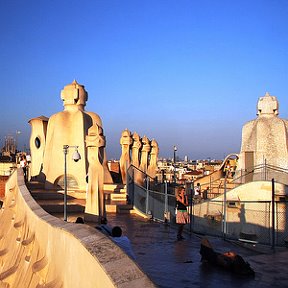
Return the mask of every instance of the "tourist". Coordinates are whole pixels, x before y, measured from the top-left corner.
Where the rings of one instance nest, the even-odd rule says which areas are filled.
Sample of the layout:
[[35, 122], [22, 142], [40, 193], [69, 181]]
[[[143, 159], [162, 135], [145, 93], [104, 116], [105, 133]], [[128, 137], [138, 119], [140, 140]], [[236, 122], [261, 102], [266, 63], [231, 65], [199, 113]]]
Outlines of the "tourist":
[[255, 273], [253, 269], [251, 268], [249, 263], [245, 261], [244, 260], [241, 256], [236, 253], [232, 251], [227, 252], [223, 253], [215, 252], [207, 238], [202, 238], [201, 243], [200, 253], [202, 257], [201, 262], [205, 261], [213, 265], [216, 265], [221, 267], [225, 269], [238, 274], [250, 276], [254, 276]]
[[27, 163], [25, 155], [22, 155], [21, 158], [20, 163], [20, 167], [22, 168], [24, 176], [24, 180], [27, 181]]
[[208, 185], [204, 191], [203, 190], [202, 197], [205, 201], [206, 200], [208, 199], [208, 194], [209, 188]]
[[84, 224], [84, 219], [81, 217], [77, 217], [77, 218], [75, 222], [75, 223]]
[[128, 237], [122, 235], [122, 231], [121, 227], [117, 226], [113, 227], [111, 232], [112, 238], [113, 241], [121, 248], [125, 251], [128, 256], [130, 256], [134, 261], [136, 258], [132, 248], [131, 243]]
[[224, 170], [226, 177], [229, 178], [230, 177], [231, 167], [230, 162], [231, 161], [227, 160]]
[[197, 184], [194, 190], [194, 195], [193, 199], [194, 203], [199, 203], [201, 200], [201, 188], [200, 183], [197, 183]]
[[28, 154], [27, 153], [26, 158], [28, 166], [30, 165], [31, 161], [31, 156], [32, 155]]
[[180, 186], [176, 188], [176, 207], [177, 211], [176, 216], [176, 222], [178, 225], [177, 241], [178, 240], [183, 240], [184, 238], [182, 235], [185, 224], [189, 223], [190, 221], [189, 216], [187, 212], [188, 200], [187, 196], [185, 194], [185, 188], [182, 186]]

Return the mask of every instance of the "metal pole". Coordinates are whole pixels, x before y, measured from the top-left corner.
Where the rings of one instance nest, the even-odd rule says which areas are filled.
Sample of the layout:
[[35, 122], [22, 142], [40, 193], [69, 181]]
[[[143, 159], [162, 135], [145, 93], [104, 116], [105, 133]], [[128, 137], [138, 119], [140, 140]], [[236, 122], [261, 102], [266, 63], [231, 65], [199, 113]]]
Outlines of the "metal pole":
[[63, 147], [64, 157], [64, 221], [67, 221], [67, 161], [68, 145], [64, 145]]
[[265, 181], [267, 181], [267, 171], [266, 166], [267, 162], [266, 164], [266, 158], [264, 161], [264, 173]]
[[226, 194], [227, 191], [226, 190], [227, 175], [227, 173], [225, 176], [224, 183], [224, 200], [223, 215], [223, 237], [225, 241], [227, 231], [226, 230], [226, 201], [227, 203]]
[[209, 181], [209, 187], [210, 185], [209, 189], [210, 187], [210, 192], [212, 192], [212, 181], [211, 176], [210, 174]]
[[147, 173], [146, 175], [146, 214], [148, 214], [149, 206], [149, 179]]
[[272, 247], [271, 247], [274, 251], [275, 245], [275, 182], [273, 177], [272, 180]]
[[174, 183], [176, 183], [176, 154], [177, 148], [175, 145], [173, 149], [174, 149], [174, 155], [173, 159], [174, 165], [173, 164], [174, 168]]
[[129, 195], [128, 190], [129, 190], [128, 188], [129, 184], [128, 186], [129, 181], [128, 168], [128, 161], [125, 162], [126, 177], [126, 203], [129, 202]]
[[129, 203], [127, 204], [131, 204], [134, 205], [134, 196], [135, 182], [135, 178], [134, 180], [135, 171], [134, 173], [135, 167], [133, 166], [131, 166], [132, 171], [130, 172], [132, 173], [131, 180], [132, 184], [128, 186], [128, 191]]
[[165, 180], [164, 184], [164, 188], [165, 198], [164, 202], [165, 200], [164, 205], [164, 212], [166, 213], [168, 210], [168, 202], [167, 187], [167, 183]]
[[165, 195], [164, 206], [164, 220], [168, 218], [167, 216], [168, 214], [168, 201], [167, 186], [167, 181], [165, 181], [164, 184], [164, 191]]
[[[194, 190], [194, 180], [191, 184], [190, 189], [190, 194], [189, 196], [190, 200], [189, 198], [190, 210], [189, 208], [190, 212], [190, 220], [189, 227], [190, 235], [192, 232], [192, 225], [193, 209], [193, 200], [192, 193]], [[193, 221], [194, 223], [194, 219], [193, 217]]]

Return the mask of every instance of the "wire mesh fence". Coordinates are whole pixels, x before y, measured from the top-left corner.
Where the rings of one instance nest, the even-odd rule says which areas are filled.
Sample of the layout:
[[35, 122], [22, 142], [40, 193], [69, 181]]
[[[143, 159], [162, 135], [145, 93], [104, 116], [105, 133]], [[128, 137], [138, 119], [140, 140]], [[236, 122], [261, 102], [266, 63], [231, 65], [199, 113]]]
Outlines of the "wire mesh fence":
[[[188, 211], [191, 220], [189, 225], [185, 228], [190, 232], [197, 233], [253, 243], [258, 243], [266, 245], [286, 246], [286, 239], [288, 239], [287, 225], [288, 204], [286, 200], [273, 202], [271, 201], [226, 201], [218, 198], [196, 201], [193, 197], [193, 185], [187, 185], [186, 191], [189, 201]], [[143, 184], [135, 184], [131, 170], [136, 168], [130, 168], [128, 175], [128, 194], [135, 208], [154, 219], [163, 222], [168, 222], [172, 225], [176, 224], [175, 206], [176, 202], [174, 191], [175, 185], [166, 182], [162, 183], [153, 183], [149, 176], [143, 175]], [[274, 202], [274, 210], [272, 208]], [[274, 218], [274, 226], [272, 224]]]

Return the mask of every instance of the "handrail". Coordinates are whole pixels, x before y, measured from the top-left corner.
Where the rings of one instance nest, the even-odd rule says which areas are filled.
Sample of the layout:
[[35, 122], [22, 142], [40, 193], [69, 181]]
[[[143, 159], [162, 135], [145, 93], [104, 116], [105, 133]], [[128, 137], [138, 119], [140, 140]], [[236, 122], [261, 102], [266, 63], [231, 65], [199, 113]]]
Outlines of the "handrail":
[[[282, 168], [282, 167], [269, 164], [260, 164], [253, 166], [249, 167], [244, 171], [247, 172], [243, 174], [240, 172], [244, 170], [238, 170], [237, 172], [242, 174], [237, 178], [228, 178], [227, 180], [226, 191], [230, 191], [230, 190], [239, 186], [243, 184], [243, 179], [248, 176], [252, 174], [257, 174], [264, 173], [262, 177], [258, 180], [266, 180], [267, 173], [271, 171], [284, 174], [288, 176], [288, 169]], [[202, 187], [209, 187], [208, 195], [216, 194], [214, 195], [220, 194], [224, 192], [224, 176], [222, 181], [218, 181], [222, 178], [218, 178], [211, 181], [212, 173], [210, 176], [210, 181], [201, 184]], [[155, 179], [147, 173], [143, 171], [137, 167], [131, 164], [127, 170], [134, 169], [138, 171], [144, 175], [144, 177], [148, 177], [150, 179], [154, 181]], [[246, 178], [245, 184], [254, 180], [248, 181]], [[282, 182], [276, 181], [280, 183]], [[281, 183], [284, 184], [286, 183]]]
[[[288, 177], [288, 169], [282, 168], [282, 167], [269, 164], [260, 164], [253, 166], [246, 169], [245, 170], [246, 172], [248, 169], [248, 172], [244, 174], [239, 176], [239, 177], [232, 180], [233, 183], [237, 184], [236, 180], [237, 182], [240, 178], [242, 184], [242, 178], [246, 177], [251, 174], [255, 174], [255, 170], [261, 170], [266, 169], [282, 173], [287, 175]], [[244, 171], [243, 170], [239, 170], [242, 171]]]
[[[242, 183], [233, 183], [232, 179], [225, 177], [219, 184], [219, 180], [224, 174], [219, 172], [218, 178], [207, 183], [210, 187], [217, 187], [219, 194], [208, 192], [210, 201], [194, 201], [191, 196], [189, 200], [190, 226], [190, 232], [200, 233], [237, 240], [248, 242], [246, 238], [241, 237], [241, 233], [245, 230], [246, 223], [250, 230], [253, 224], [253, 230], [257, 231], [257, 242], [263, 244], [269, 245], [269, 238], [266, 233], [270, 233], [271, 226], [267, 227], [263, 225], [270, 216], [275, 214], [275, 220], [277, 224], [277, 231], [272, 233], [277, 233], [277, 243], [281, 246], [286, 238], [285, 232], [282, 231], [282, 217], [285, 218], [285, 212], [287, 208], [287, 202], [280, 198], [271, 197], [270, 191], [267, 191], [267, 186], [271, 182], [266, 180], [260, 181], [256, 180], [246, 181], [247, 187], [235, 191], [236, 195], [241, 198], [241, 202], [230, 197], [226, 198], [224, 191], [228, 192], [232, 189], [242, 185]], [[159, 192], [143, 186], [137, 185], [131, 178], [131, 190], [133, 197], [135, 196], [134, 208], [142, 213], [151, 219], [164, 222], [175, 223], [175, 195], [171, 194], [167, 194], [167, 189], [165, 189], [165, 193], [161, 192], [162, 197], [158, 197]], [[287, 173], [284, 168], [271, 165], [255, 165], [252, 170], [246, 173], [242, 177], [249, 175], [247, 174], [262, 172], [263, 169], [275, 171], [282, 174], [286, 177]], [[259, 191], [259, 195], [266, 197], [261, 200], [252, 200], [249, 195], [246, 199], [245, 194], [248, 195], [251, 188]], [[275, 190], [280, 192], [283, 198], [283, 183], [277, 181], [278, 188]], [[281, 209], [276, 208], [274, 212], [270, 210], [273, 202], [281, 204]], [[244, 219], [235, 220], [235, 211], [240, 215], [245, 215]], [[255, 218], [255, 210], [263, 219], [258, 223], [258, 216]], [[206, 179], [200, 184], [205, 186]], [[143, 189], [135, 189], [135, 185]], [[280, 229], [278, 229], [278, 223], [280, 223]], [[259, 175], [265, 177], [263, 173]], [[259, 209], [259, 205], [264, 208]], [[253, 204], [253, 210], [250, 209]], [[273, 242], [272, 247], [276, 244]], [[192, 196], [192, 192], [188, 195]], [[278, 195], [274, 192], [274, 196]], [[229, 227], [233, 227], [230, 231]]]
[[[244, 183], [243, 179], [248, 176], [252, 174], [257, 174], [263, 173], [263, 177], [262, 175], [259, 180], [267, 180], [267, 174], [272, 171], [276, 173], [280, 173], [288, 176], [288, 169], [273, 165], [264, 163], [266, 164], [259, 164], [254, 166], [248, 167], [248, 168], [244, 170], [240, 170], [236, 171], [236, 173], [241, 173], [242, 175], [233, 179], [234, 178], [228, 178], [226, 184], [227, 182], [228, 186], [226, 186], [226, 191], [228, 191], [241, 185]], [[221, 194], [220, 190], [224, 190], [224, 178], [223, 176], [223, 181], [220, 180], [222, 178], [219, 178], [213, 179], [213, 173], [212, 173], [209, 178], [209, 182], [201, 182], [201, 187], [209, 187], [209, 191], [208, 194], [215, 194], [215, 189], [218, 189], [218, 192], [216, 194]], [[249, 182], [246, 178], [245, 184], [246, 183], [253, 181], [255, 181], [251, 179]], [[282, 184], [286, 184], [278, 180], [277, 182]], [[201, 181], [201, 178], [198, 179], [193, 182], [197, 182], [197, 180]], [[243, 171], [247, 173], [242, 174]], [[218, 170], [214, 172], [218, 172], [220, 170]], [[202, 178], [207, 177], [206, 175]], [[232, 184], [233, 186], [232, 188], [231, 186]], [[230, 183], [230, 187], [229, 186]]]
[[151, 179], [155, 180], [155, 177], [150, 176], [148, 173], [143, 171], [137, 167], [132, 164], [130, 164], [130, 165], [127, 170], [127, 171], [131, 168], [133, 168], [137, 170], [146, 176], [147, 176]]

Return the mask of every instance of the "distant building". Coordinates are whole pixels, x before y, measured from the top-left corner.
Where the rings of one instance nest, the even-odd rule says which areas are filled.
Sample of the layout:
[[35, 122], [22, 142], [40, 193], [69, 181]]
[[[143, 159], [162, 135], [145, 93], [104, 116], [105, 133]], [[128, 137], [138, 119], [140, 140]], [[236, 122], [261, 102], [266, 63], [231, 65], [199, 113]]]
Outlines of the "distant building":
[[184, 173], [186, 174], [182, 174], [181, 180], [186, 180], [184, 181], [190, 182], [194, 181], [198, 178], [203, 177], [203, 172], [201, 171], [193, 170], [195, 171], [191, 171]]
[[6, 136], [5, 138], [4, 147], [2, 149], [2, 155], [5, 156], [11, 156], [16, 154], [16, 141], [14, 137], [12, 136]]
[[175, 167], [172, 161], [162, 159], [157, 161], [158, 168], [157, 177], [160, 183], [163, 179], [169, 181], [174, 181], [174, 168], [176, 177], [178, 183], [182, 183], [186, 181], [193, 181], [199, 178], [212, 173], [220, 168], [222, 160], [214, 160], [209, 162], [205, 160], [189, 161], [190, 162], [182, 161], [184, 162], [179, 161], [175, 163]]

